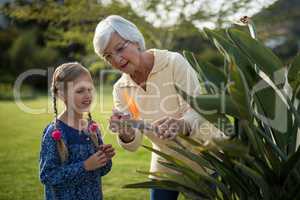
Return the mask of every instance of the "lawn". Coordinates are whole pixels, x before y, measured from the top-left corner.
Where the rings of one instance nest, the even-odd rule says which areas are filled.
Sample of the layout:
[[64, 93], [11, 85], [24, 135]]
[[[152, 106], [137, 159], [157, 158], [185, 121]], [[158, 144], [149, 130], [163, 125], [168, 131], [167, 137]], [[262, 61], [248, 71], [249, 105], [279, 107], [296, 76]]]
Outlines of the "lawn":
[[[51, 111], [51, 99], [46, 96], [41, 96], [36, 99], [22, 102], [28, 107], [32, 109], [45, 109], [50, 111], [45, 111], [41, 114], [32, 114], [24, 112], [14, 101], [0, 101], [0, 187], [0, 200], [36, 200], [43, 199], [43, 185], [39, 182], [38, 171], [38, 162], [41, 138], [44, 127], [53, 119], [53, 115]], [[104, 177], [103, 184], [103, 190], [105, 199], [110, 200], [116, 199], [121, 200], [148, 199], [148, 190], [139, 189], [135, 190], [121, 189], [122, 185], [129, 183], [134, 183], [138, 181], [143, 181], [148, 179], [143, 175], [139, 175], [136, 170], [149, 170], [150, 154], [149, 152], [141, 148], [135, 153], [128, 152], [120, 148], [116, 142], [116, 136], [107, 131], [107, 120], [110, 115], [112, 105], [111, 88], [105, 86], [102, 101], [97, 94], [96, 105], [92, 112], [95, 120], [101, 125], [104, 135], [104, 139], [105, 143], [111, 143], [116, 149], [116, 155], [113, 161], [113, 169], [108, 175]], [[149, 145], [149, 141], [144, 141]]]

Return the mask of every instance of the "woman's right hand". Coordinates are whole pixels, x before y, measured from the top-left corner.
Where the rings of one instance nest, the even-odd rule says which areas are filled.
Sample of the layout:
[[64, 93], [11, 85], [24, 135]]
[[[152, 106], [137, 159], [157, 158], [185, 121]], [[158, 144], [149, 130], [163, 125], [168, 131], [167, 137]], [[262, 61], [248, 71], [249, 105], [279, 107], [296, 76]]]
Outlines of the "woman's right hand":
[[113, 112], [111, 117], [110, 118], [109, 123], [109, 127], [112, 132], [117, 133], [118, 133], [120, 138], [123, 142], [128, 143], [132, 141], [134, 139], [135, 135], [135, 130], [132, 128], [128, 126], [123, 127], [118, 124], [119, 123], [113, 123], [116, 121], [126, 120], [130, 120], [131, 118], [130, 114], [127, 114], [119, 111], [115, 109], [113, 109]]
[[106, 166], [107, 160], [108, 162], [106, 155], [103, 151], [100, 150], [98, 151], [92, 155], [86, 160], [84, 162], [84, 167], [86, 171], [92, 171], [104, 166], [105, 164]]

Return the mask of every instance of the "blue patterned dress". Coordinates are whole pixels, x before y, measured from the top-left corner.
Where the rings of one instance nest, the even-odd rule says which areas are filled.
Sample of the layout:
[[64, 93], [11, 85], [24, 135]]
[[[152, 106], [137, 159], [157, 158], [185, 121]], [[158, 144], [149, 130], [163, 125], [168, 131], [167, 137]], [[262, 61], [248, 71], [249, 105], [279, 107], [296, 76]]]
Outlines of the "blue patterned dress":
[[[84, 133], [79, 134], [78, 130], [71, 127], [58, 119], [57, 126], [62, 133], [62, 138], [68, 149], [69, 157], [64, 163], [61, 163], [58, 152], [56, 143], [51, 135], [54, 128], [54, 124], [49, 124], [44, 131], [41, 147], [40, 158], [40, 180], [45, 186], [45, 200], [102, 200], [101, 176], [106, 175], [111, 170], [112, 164], [111, 160], [104, 166], [94, 171], [86, 171], [84, 168], [84, 161], [90, 157], [95, 151], [94, 144], [88, 135]], [[99, 144], [103, 144], [102, 140], [98, 131]]]

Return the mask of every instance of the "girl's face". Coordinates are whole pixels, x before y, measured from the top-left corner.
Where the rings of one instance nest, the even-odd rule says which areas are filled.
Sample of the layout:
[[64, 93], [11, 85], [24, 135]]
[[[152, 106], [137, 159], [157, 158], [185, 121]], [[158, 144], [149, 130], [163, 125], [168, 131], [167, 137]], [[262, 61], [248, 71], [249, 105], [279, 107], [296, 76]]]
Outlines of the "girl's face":
[[94, 87], [92, 79], [90, 75], [88, 74], [84, 74], [82, 75], [81, 75], [73, 81], [68, 83], [67, 88], [67, 94], [64, 98], [64, 101], [66, 105], [67, 109], [71, 109], [77, 113], [89, 112], [90, 108], [93, 98]]
[[137, 43], [134, 43], [130, 41], [126, 40], [125, 40], [118, 34], [114, 32], [112, 35], [107, 47], [106, 48], [104, 52], [104, 57], [112, 66], [113, 67], [125, 73], [129, 74], [133, 74], [137, 69], [140, 65], [140, 60], [141, 52]]

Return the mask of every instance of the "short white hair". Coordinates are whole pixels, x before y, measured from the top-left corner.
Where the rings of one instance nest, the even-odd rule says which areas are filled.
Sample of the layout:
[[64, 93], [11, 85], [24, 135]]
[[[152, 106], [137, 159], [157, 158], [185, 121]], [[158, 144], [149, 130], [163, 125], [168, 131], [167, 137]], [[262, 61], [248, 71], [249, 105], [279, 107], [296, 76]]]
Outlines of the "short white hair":
[[136, 26], [136, 25], [120, 16], [116, 15], [110, 15], [98, 23], [97, 27], [96, 27], [93, 40], [93, 44], [95, 52], [101, 57], [103, 57], [104, 50], [105, 50], [111, 38], [113, 32], [114, 33], [115, 32], [120, 35], [123, 39], [128, 40], [132, 42], [137, 42], [141, 50], [145, 50], [145, 43], [144, 38], [142, 34]]

